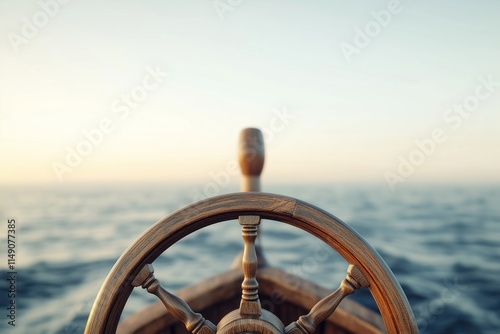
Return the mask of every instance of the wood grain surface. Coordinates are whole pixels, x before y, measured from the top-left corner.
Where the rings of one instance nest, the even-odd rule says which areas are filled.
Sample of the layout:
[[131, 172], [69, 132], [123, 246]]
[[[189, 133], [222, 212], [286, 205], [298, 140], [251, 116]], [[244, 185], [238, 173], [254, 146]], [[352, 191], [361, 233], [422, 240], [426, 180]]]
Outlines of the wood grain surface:
[[354, 230], [334, 216], [305, 202], [284, 196], [254, 192], [224, 195], [197, 202], [162, 219], [145, 232], [139, 239], [124, 252], [109, 274], [100, 290], [90, 314], [85, 333], [89, 334], [102, 333], [115, 333], [120, 315], [133, 287], [131, 283], [145, 265], [151, 263], [161, 254], [177, 241], [195, 231], [218, 222], [235, 219], [243, 215], [257, 215], [264, 219], [275, 220], [268, 223], [286, 223], [297, 227], [316, 236], [334, 249], [350, 263], [357, 267], [370, 284], [370, 291], [380, 311], [388, 333], [418, 333], [416, 322], [408, 302], [399, 284], [390, 270], [376, 251], [363, 240]]

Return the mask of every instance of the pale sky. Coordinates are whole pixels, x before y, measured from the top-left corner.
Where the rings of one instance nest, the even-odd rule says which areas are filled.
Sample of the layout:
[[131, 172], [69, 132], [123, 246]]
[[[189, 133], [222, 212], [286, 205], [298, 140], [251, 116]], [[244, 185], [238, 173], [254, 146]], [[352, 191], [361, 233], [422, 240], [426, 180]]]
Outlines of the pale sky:
[[266, 155], [265, 180], [281, 182], [340, 182], [361, 181], [386, 182], [389, 174], [409, 182], [500, 182], [500, 1], [492, 1], [250, 1], [206, 0], [124, 1], [13, 1], [0, 0], [0, 183], [74, 183], [96, 181], [202, 181], [226, 169], [226, 163], [235, 159], [238, 132], [248, 126], [265, 129]]

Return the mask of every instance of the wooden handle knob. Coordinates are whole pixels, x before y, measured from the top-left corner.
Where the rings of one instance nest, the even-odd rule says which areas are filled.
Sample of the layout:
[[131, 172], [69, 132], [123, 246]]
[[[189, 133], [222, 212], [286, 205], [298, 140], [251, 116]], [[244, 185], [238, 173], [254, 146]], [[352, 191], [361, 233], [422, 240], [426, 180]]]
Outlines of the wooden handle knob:
[[241, 131], [239, 140], [238, 159], [243, 176], [242, 191], [260, 191], [260, 177], [264, 164], [265, 153], [263, 136], [261, 130], [254, 128], [246, 128]]

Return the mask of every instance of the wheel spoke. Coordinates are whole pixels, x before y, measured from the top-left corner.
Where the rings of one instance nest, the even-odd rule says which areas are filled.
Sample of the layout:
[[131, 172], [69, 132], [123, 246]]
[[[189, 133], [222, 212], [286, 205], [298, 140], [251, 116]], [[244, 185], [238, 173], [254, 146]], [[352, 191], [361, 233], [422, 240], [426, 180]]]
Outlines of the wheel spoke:
[[[172, 315], [183, 321], [190, 332], [212, 334], [216, 331], [215, 326], [193, 311], [181, 300], [165, 291], [153, 275], [153, 267], [146, 264], [152, 262], [170, 246], [179, 240], [200, 229], [219, 222], [239, 218], [242, 225], [243, 237], [247, 253], [242, 260], [245, 278], [242, 284], [241, 308], [227, 314], [221, 328], [229, 330], [244, 325], [252, 333], [256, 327], [282, 331], [281, 327], [277, 321], [269, 321], [271, 314], [259, 306], [258, 293], [258, 283], [255, 278], [257, 264], [255, 253], [254, 236], [258, 228], [259, 217], [271, 219], [297, 227], [317, 237], [334, 249], [349, 263], [355, 263], [358, 268], [350, 265], [347, 277], [336, 292], [319, 302], [309, 313], [287, 327], [287, 332], [293, 334], [312, 333], [315, 327], [332, 313], [344, 297], [358, 288], [370, 285], [370, 292], [381, 313], [388, 333], [418, 333], [418, 326], [408, 301], [395, 277], [377, 252], [353, 230], [347, 225], [330, 214], [304, 202], [292, 198], [276, 195], [252, 192], [218, 196], [195, 203], [160, 220], [131, 245], [117, 262], [107, 277], [97, 296], [87, 322], [85, 334], [103, 334], [116, 332], [121, 313], [132, 290], [131, 275], [136, 277], [132, 283], [136, 286], [141, 285], [160, 298]], [[363, 268], [363, 276], [358, 269]]]
[[239, 222], [242, 227], [242, 235], [244, 242], [244, 248], [242, 260], [242, 265], [244, 277], [242, 284], [242, 297], [240, 305], [240, 315], [242, 316], [257, 317], [261, 315], [261, 306], [258, 294], [258, 283], [256, 279], [256, 275], [258, 264], [258, 260], [255, 247], [255, 241], [258, 234], [258, 226], [260, 223], [260, 216], [239, 216]]
[[350, 265], [348, 268], [346, 278], [341, 283], [338, 289], [328, 296], [319, 301], [311, 310], [307, 315], [303, 315], [296, 321], [287, 326], [285, 330], [286, 334], [312, 334], [318, 325], [329, 317], [336, 309], [339, 304], [346, 296], [351, 294], [361, 287], [368, 287], [369, 283], [356, 266]]
[[208, 320], [205, 320], [203, 316], [199, 313], [194, 312], [185, 301], [170, 293], [161, 286], [159, 281], [154, 277], [154, 269], [151, 264], [147, 264], [143, 268], [132, 282], [133, 287], [141, 286], [149, 292], [157, 296], [163, 303], [167, 309], [175, 318], [184, 323], [188, 331], [194, 334], [215, 334], [216, 330], [216, 326]]

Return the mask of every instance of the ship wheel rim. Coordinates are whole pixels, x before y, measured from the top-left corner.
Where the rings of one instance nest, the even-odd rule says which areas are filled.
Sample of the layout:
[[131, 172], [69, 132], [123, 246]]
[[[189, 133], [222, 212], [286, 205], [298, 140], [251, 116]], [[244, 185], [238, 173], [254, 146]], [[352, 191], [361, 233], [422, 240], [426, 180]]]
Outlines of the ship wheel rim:
[[148, 229], [131, 245], [123, 253], [112, 268], [100, 289], [88, 318], [85, 333], [115, 333], [123, 309], [133, 289], [132, 281], [146, 264], [150, 264], [171, 246], [181, 239], [198, 230], [217, 223], [235, 219], [243, 215], [257, 215], [262, 218], [289, 224], [310, 233], [330, 246], [350, 264], [356, 265], [371, 285], [369, 289], [380, 312], [388, 333], [418, 333], [416, 321], [408, 301], [401, 287], [390, 269], [382, 258], [358, 233], [337, 217], [309, 203], [287, 196], [264, 193], [249, 192], [217, 196], [194, 203], [161, 219]]

